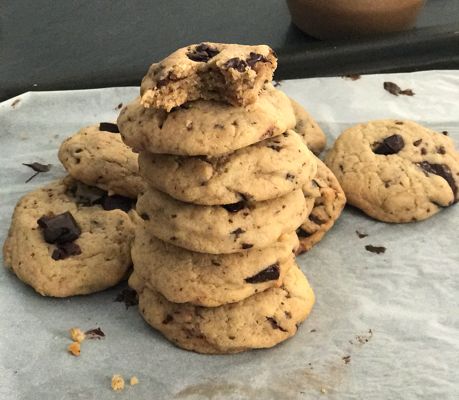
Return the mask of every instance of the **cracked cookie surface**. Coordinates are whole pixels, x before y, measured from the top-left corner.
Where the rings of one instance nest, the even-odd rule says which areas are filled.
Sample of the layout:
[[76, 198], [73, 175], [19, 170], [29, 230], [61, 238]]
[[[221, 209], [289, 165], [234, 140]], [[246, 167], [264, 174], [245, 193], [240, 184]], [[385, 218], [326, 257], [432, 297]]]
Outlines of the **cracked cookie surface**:
[[[19, 279], [31, 286], [39, 293], [46, 296], [65, 297], [96, 292], [115, 285], [125, 278], [131, 265], [130, 248], [134, 233], [134, 224], [127, 212], [117, 209], [107, 211], [100, 205], [85, 206], [78, 204], [76, 198], [68, 191], [76, 181], [68, 177], [61, 180], [53, 182], [22, 197], [16, 206], [8, 236], [4, 245], [3, 252], [5, 265], [13, 271]], [[36, 222], [46, 216], [40, 223], [45, 226], [51, 216], [62, 216], [66, 217], [64, 221], [67, 225], [55, 227], [54, 231], [46, 231], [52, 238], [45, 236], [45, 230]], [[70, 232], [68, 223], [76, 224], [73, 240], [62, 243], [48, 243], [55, 240], [62, 242], [57, 235]]]
[[314, 304], [314, 294], [306, 278], [297, 265], [293, 265], [286, 274], [283, 284], [277, 288], [272, 288], [252, 296], [240, 302], [212, 308], [207, 308], [185, 304], [178, 304], [170, 302], [157, 292], [146, 287], [143, 281], [136, 273], [132, 274], [129, 283], [139, 294], [139, 310], [144, 319], [153, 327], [161, 332], [165, 337], [178, 346], [188, 350], [204, 353], [214, 354], [235, 353], [251, 349], [271, 347], [293, 336], [297, 331], [299, 324], [307, 318]]
[[322, 239], [325, 234], [332, 228], [335, 222], [339, 217], [346, 203], [346, 197], [338, 181], [331, 171], [321, 160], [317, 159], [317, 173], [313, 180], [303, 187], [303, 192], [307, 198], [314, 198], [314, 206], [311, 212], [301, 226], [296, 232], [298, 236], [300, 244], [297, 254], [300, 254], [309, 250]]
[[149, 185], [179, 200], [196, 204], [207, 205], [229, 204], [245, 200], [254, 201], [262, 201], [282, 196], [301, 187], [312, 179], [316, 173], [316, 159], [296, 133], [290, 130], [276, 137], [262, 141], [229, 154], [218, 157], [188, 157], [157, 154], [142, 152], [139, 157], [140, 172]]
[[349, 203], [359, 208], [373, 218], [387, 222], [399, 223], [423, 220], [439, 212], [442, 208], [454, 204], [458, 199], [459, 173], [459, 153], [455, 150], [453, 141], [448, 137], [410, 121], [381, 120], [355, 126], [343, 132], [327, 155], [325, 162], [335, 175], [343, 188]]
[[295, 126], [296, 121], [292, 106], [288, 97], [268, 83], [256, 102], [245, 107], [236, 107], [214, 101], [197, 101], [186, 104], [168, 113], [162, 110], [143, 108], [138, 98], [123, 108], [118, 118], [118, 123], [124, 142], [136, 151], [146, 151], [152, 153], [182, 155], [200, 155], [215, 156], [234, 151], [265, 139], [279, 135]]
[[152, 65], [143, 79], [141, 86], [141, 103], [146, 108], [152, 107], [168, 111], [187, 102], [200, 99], [222, 101], [235, 106], [243, 106], [255, 102], [264, 83], [272, 81], [273, 73], [277, 66], [277, 59], [272, 49], [265, 45], [251, 46], [233, 44], [211, 43], [207, 42], [196, 45], [192, 45], [179, 49], [160, 62]]
[[224, 255], [213, 255], [193, 252], [172, 245], [162, 241], [149, 234], [144, 224], [139, 223], [136, 227], [136, 234], [132, 248], [132, 256], [135, 273], [145, 281], [146, 286], [161, 293], [168, 300], [175, 303], [190, 303], [206, 307], [215, 307], [223, 304], [238, 302], [254, 294], [271, 288], [280, 286], [286, 273], [293, 263], [293, 252], [298, 248], [298, 239], [294, 232], [282, 236], [272, 245], [263, 249], [253, 249], [243, 252]]
[[83, 128], [63, 142], [60, 147], [58, 155], [60, 161], [71, 176], [87, 185], [96, 186], [104, 190], [132, 198], [136, 198], [143, 187], [143, 181], [138, 172], [138, 156], [127, 146], [123, 142], [119, 133], [106, 130], [112, 126], [113, 130], [118, 130], [115, 124], [102, 123]]
[[137, 210], [140, 216], [144, 219], [149, 232], [164, 241], [197, 252], [216, 254], [223, 254], [234, 253], [253, 248], [262, 248], [267, 247], [277, 241], [282, 234], [294, 231], [301, 225], [312, 208], [313, 201], [306, 201], [303, 192], [299, 189], [279, 198], [253, 203], [242, 202], [218, 206], [204, 206], [181, 202], [151, 187], [144, 194], [140, 195], [137, 204]]

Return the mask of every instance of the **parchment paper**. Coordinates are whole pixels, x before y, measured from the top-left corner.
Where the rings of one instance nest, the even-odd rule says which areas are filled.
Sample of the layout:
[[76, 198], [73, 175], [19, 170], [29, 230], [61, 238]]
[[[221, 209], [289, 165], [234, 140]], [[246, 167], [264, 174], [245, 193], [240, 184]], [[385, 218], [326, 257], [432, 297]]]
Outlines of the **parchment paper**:
[[[113, 301], [124, 285], [98, 294], [61, 300], [41, 297], [6, 270], [0, 269], [0, 396], [2, 400], [23, 399], [271, 399], [459, 399], [459, 234], [459, 204], [424, 222], [397, 225], [375, 222], [354, 209], [346, 209], [334, 228], [313, 250], [297, 259], [316, 292], [317, 302], [313, 312], [294, 338], [270, 350], [254, 351], [232, 356], [203, 356], [176, 348], [145, 324], [134, 306], [126, 310], [123, 304]], [[28, 93], [0, 104], [0, 144], [2, 165], [0, 171], [0, 241], [4, 242], [14, 205], [22, 194], [65, 174], [56, 157], [59, 142], [85, 124], [116, 119], [118, 103], [124, 103], [137, 96], [138, 88], [112, 88], [108, 89], [65, 92]], [[282, 81], [279, 87], [304, 105], [327, 132], [330, 145], [341, 130], [356, 123], [378, 118], [409, 118], [441, 131], [447, 130], [459, 146], [459, 71], [433, 71], [420, 73], [365, 76], [356, 81], [334, 78]], [[72, 357], [65, 350], [70, 342], [67, 331], [72, 326], [88, 329], [100, 326], [106, 335], [105, 340], [84, 341], [80, 358]], [[141, 383], [118, 394], [110, 390], [110, 378], [115, 372], [127, 378], [135, 374]], [[20, 163], [35, 161], [54, 164], [52, 170], [24, 183], [33, 172]], [[394, 96], [383, 90], [383, 81], [393, 81], [403, 89], [412, 88], [416, 96]], [[387, 247], [386, 253], [377, 255], [364, 250], [367, 244]], [[370, 236], [361, 239], [355, 234], [356, 229]]]

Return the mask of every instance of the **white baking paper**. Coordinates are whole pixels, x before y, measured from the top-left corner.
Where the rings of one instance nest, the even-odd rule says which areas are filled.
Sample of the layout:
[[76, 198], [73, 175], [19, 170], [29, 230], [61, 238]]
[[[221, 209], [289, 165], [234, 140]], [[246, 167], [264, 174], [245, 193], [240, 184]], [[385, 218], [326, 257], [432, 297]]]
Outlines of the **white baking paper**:
[[[0, 270], [0, 400], [149, 399], [459, 399], [459, 204], [426, 221], [402, 225], [390, 225], [374, 221], [354, 209], [346, 209], [332, 231], [310, 252], [297, 258], [317, 294], [317, 302], [311, 315], [294, 338], [272, 349], [227, 356], [205, 356], [178, 349], [145, 324], [134, 307], [126, 310], [123, 304], [113, 301], [123, 286], [94, 295], [63, 299], [42, 298], [5, 269]], [[137, 96], [138, 88], [112, 88], [97, 90], [27, 93], [0, 104], [0, 147], [2, 164], [0, 170], [0, 241], [4, 242], [14, 205], [22, 194], [65, 174], [56, 157], [58, 146], [63, 139], [84, 125], [115, 119], [120, 105]], [[344, 128], [367, 120], [385, 118], [411, 119], [441, 131], [446, 130], [459, 146], [459, 71], [432, 71], [415, 73], [365, 76], [355, 81], [339, 78], [320, 78], [283, 81], [279, 87], [306, 107], [327, 133], [330, 143]], [[85, 329], [100, 327], [107, 334], [104, 340], [83, 341], [81, 357], [73, 357], [65, 351], [69, 342], [68, 329], [75, 326]], [[118, 393], [111, 391], [110, 380], [113, 374], [122, 374], [126, 379], [135, 374], [141, 383]], [[53, 164], [51, 171], [24, 183], [33, 172], [20, 163], [35, 161]], [[394, 96], [382, 89], [384, 80], [415, 91], [415, 96]], [[377, 255], [364, 250], [367, 244], [387, 247], [386, 253]], [[356, 229], [369, 235], [361, 239], [355, 234]]]

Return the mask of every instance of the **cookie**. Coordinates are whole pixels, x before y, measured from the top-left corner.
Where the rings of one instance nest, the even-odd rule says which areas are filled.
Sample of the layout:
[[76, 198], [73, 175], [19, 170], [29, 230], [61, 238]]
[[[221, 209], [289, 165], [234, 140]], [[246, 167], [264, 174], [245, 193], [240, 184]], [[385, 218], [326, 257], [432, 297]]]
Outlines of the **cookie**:
[[423, 220], [437, 213], [444, 207], [449, 206], [458, 201], [459, 171], [459, 153], [455, 150], [453, 141], [448, 137], [410, 121], [380, 120], [354, 126], [342, 133], [327, 156], [325, 162], [335, 175], [344, 190], [349, 203], [359, 208], [373, 218], [386, 222], [400, 223]]
[[[100, 204], [90, 205], [96, 194], [91, 197], [89, 189], [74, 190], [77, 184], [72, 178], [68, 177], [24, 195], [18, 203], [13, 214], [11, 226], [3, 250], [5, 265], [13, 271], [19, 279], [31, 286], [39, 293], [46, 296], [63, 297], [92, 293], [114, 286], [126, 277], [131, 265], [130, 248], [134, 235], [134, 222], [126, 212], [116, 208], [121, 205], [115, 199], [108, 197]], [[78, 192], [78, 198], [71, 192]], [[80, 201], [87, 200], [84, 205]]]
[[317, 159], [317, 174], [314, 179], [303, 187], [303, 192], [308, 199], [314, 197], [314, 206], [311, 212], [302, 225], [296, 232], [300, 241], [300, 245], [297, 254], [308, 251], [323, 238], [323, 237], [332, 227], [341, 214], [346, 202], [345, 194], [336, 178], [330, 170], [323, 162]]
[[244, 106], [255, 102], [264, 83], [272, 80], [273, 73], [277, 66], [277, 59], [272, 49], [265, 45], [255, 46], [249, 46], [234, 44], [211, 43], [207, 42], [179, 49], [160, 62], [152, 65], [143, 79], [141, 86], [141, 104], [147, 108], [152, 107], [168, 111], [185, 103], [199, 99], [222, 101], [234, 106]]
[[196, 204], [207, 205], [214, 205], [235, 203], [241, 201], [262, 201], [282, 196], [301, 187], [312, 179], [316, 172], [316, 159], [298, 135], [293, 131], [288, 131], [283, 134], [238, 150], [232, 153], [218, 157], [208, 157], [200, 156], [190, 157], [156, 154], [141, 152], [139, 158], [140, 172], [149, 185], [179, 200]]
[[149, 234], [144, 224], [138, 224], [132, 250], [132, 257], [135, 271], [145, 282], [148, 287], [161, 293], [167, 300], [177, 303], [190, 303], [206, 307], [214, 307], [229, 303], [238, 302], [254, 294], [271, 288], [280, 286], [286, 273], [293, 263], [293, 252], [298, 248], [298, 238], [294, 232], [283, 235], [272, 245], [263, 249], [252, 249], [245, 252], [223, 255], [214, 255], [192, 252], [172, 245], [162, 241]]
[[61, 144], [58, 155], [59, 159], [71, 176], [87, 185], [96, 186], [107, 191], [129, 197], [136, 198], [143, 187], [143, 181], [138, 172], [138, 156], [127, 146], [123, 142], [115, 124], [105, 123], [85, 127], [67, 139]]
[[282, 234], [294, 231], [301, 225], [312, 208], [314, 201], [306, 202], [301, 190], [294, 191], [282, 197], [255, 203], [241, 202], [219, 206], [204, 206], [181, 202], [151, 187], [144, 194], [140, 195], [137, 204], [137, 211], [144, 220], [150, 233], [162, 240], [180, 247], [197, 252], [216, 254], [225, 254], [238, 252], [254, 248], [263, 248], [275, 243]]
[[277, 288], [272, 288], [252, 296], [240, 302], [212, 308], [207, 308], [186, 304], [178, 304], [170, 302], [160, 294], [144, 285], [143, 281], [134, 272], [128, 283], [139, 293], [139, 310], [144, 319], [154, 328], [158, 330], [168, 339], [179, 347], [197, 352], [214, 354], [235, 353], [251, 349], [271, 347], [293, 336], [297, 331], [299, 325], [310, 313], [314, 303], [314, 294], [306, 278], [297, 265], [293, 265], [286, 274], [283, 284]]
[[124, 142], [137, 152], [144, 151], [155, 153], [193, 156], [198, 155], [218, 156], [245, 147], [262, 140], [279, 135], [295, 126], [296, 121], [291, 104], [287, 96], [269, 84], [265, 88], [256, 102], [246, 107], [234, 107], [227, 104], [214, 101], [197, 101], [186, 104], [168, 113], [162, 110], [144, 108], [137, 99], [123, 108], [118, 118], [118, 123]]
[[306, 144], [311, 151], [316, 155], [320, 154], [326, 146], [326, 137], [323, 131], [317, 123], [312, 117], [299, 103], [292, 99], [290, 99], [295, 114], [296, 120], [296, 125], [294, 129], [298, 134], [300, 134]]

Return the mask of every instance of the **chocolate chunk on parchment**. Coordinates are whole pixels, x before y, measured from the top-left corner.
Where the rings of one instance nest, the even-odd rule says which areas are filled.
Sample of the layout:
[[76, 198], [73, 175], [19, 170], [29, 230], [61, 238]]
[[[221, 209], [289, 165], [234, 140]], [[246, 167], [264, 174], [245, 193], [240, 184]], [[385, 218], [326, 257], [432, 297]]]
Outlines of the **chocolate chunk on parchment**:
[[276, 263], [269, 266], [258, 273], [257, 274], [245, 279], [245, 282], [252, 284], [265, 282], [278, 279], [280, 275], [279, 265], [280, 264]]
[[114, 300], [116, 302], [123, 302], [125, 305], [127, 310], [130, 306], [134, 306], [138, 304], [138, 299], [136, 291], [130, 288], [125, 288], [120, 292]]
[[388, 155], [395, 154], [402, 150], [405, 144], [402, 135], [394, 134], [386, 138], [374, 148], [373, 153], [380, 155]]
[[412, 96], [415, 94], [412, 89], [407, 89], [403, 90], [396, 84], [392, 82], [386, 81], [388, 82], [384, 82], [383, 86], [385, 90], [392, 94], [396, 96], [403, 95]]
[[369, 236], [368, 234], [361, 232], [358, 230], [355, 231], [358, 237], [361, 238], [361, 239]]
[[81, 230], [71, 213], [67, 211], [61, 214], [48, 216], [44, 215], [36, 221], [41, 229], [42, 228], [45, 241], [51, 244], [58, 243], [60, 244], [74, 241], [80, 236]]
[[91, 329], [85, 332], [85, 335], [86, 339], [99, 339], [105, 338], [105, 334], [101, 329], [100, 327], [92, 329]]
[[51, 168], [51, 164], [43, 164], [38, 162], [34, 162], [32, 163], [22, 163], [22, 165], [26, 166], [32, 169], [32, 170], [36, 172], [29, 178], [24, 182], [27, 183], [40, 173], [48, 172]]
[[386, 249], [385, 247], [381, 246], [366, 245], [365, 248], [368, 251], [377, 254], [381, 254], [385, 253]]
[[104, 131], [114, 133], [120, 133], [118, 126], [114, 123], [104, 122], [100, 122], [99, 125], [99, 131]]
[[427, 173], [435, 174], [445, 179], [453, 192], [455, 200], [456, 202], [458, 199], [458, 189], [455, 181], [453, 177], [450, 169], [447, 165], [443, 164], [432, 164], [426, 161], [421, 162], [416, 164], [420, 167]]

